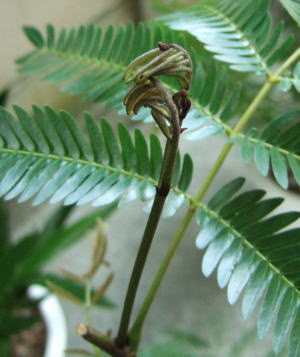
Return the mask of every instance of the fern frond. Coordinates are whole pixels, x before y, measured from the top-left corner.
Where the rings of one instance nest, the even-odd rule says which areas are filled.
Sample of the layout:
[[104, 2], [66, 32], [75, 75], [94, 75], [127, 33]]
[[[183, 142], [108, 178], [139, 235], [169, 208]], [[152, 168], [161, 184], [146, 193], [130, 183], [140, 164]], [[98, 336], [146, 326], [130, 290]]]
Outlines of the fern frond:
[[293, 42], [293, 36], [289, 36], [283, 43], [280, 39], [283, 28], [282, 22], [277, 26], [273, 33], [271, 33], [271, 20], [268, 10], [270, 0], [245, 0], [241, 1], [231, 0], [213, 0], [201, 2], [199, 6], [180, 12], [162, 17], [160, 20], [172, 29], [185, 31], [196, 37], [200, 42], [204, 43], [206, 49], [215, 54], [214, 57], [219, 60], [229, 64], [231, 69], [242, 72], [253, 72], [266, 75], [270, 73], [270, 68], [279, 61], [285, 57]]
[[[0, 106], [0, 194], [8, 200], [19, 196], [18, 202], [23, 202], [34, 197], [33, 205], [38, 205], [50, 199], [50, 203], [56, 203], [62, 201], [67, 205], [76, 203], [80, 205], [91, 202], [93, 206], [105, 205], [117, 200], [124, 204], [138, 198], [148, 200], [154, 196], [162, 158], [162, 152], [159, 140], [154, 134], [150, 136], [149, 146], [140, 130], [136, 130], [133, 139], [123, 124], [119, 123], [117, 136], [108, 121], [101, 119], [100, 126], [89, 114], [85, 115], [85, 129], [88, 134], [83, 134], [75, 120], [67, 113], [63, 111], [57, 111], [49, 107], [41, 108], [33, 106], [33, 117], [19, 106], [14, 106], [15, 116]], [[167, 200], [170, 212], [175, 213], [179, 196], [183, 198], [180, 202], [184, 201], [184, 193], [188, 188], [191, 181], [192, 171], [192, 162], [190, 156], [186, 154], [181, 166], [179, 154], [171, 198]]]
[[269, 172], [269, 168], [272, 167], [274, 175], [278, 183], [284, 188], [288, 188], [289, 181], [288, 178], [288, 168], [290, 168], [294, 175], [296, 181], [300, 186], [300, 111], [294, 111], [283, 115], [273, 120], [260, 134], [255, 130], [250, 130], [247, 135], [239, 135], [238, 139], [241, 143], [241, 156], [245, 162], [249, 162], [254, 159], [257, 169], [265, 177]]
[[290, 15], [297, 23], [299, 26], [300, 24], [300, 4], [299, 0], [279, 0], [282, 5], [287, 11]]
[[[193, 110], [190, 115], [190, 119], [185, 121], [185, 127], [190, 128], [198, 132], [191, 135], [191, 139], [200, 138], [228, 130], [226, 123], [233, 117], [235, 106], [238, 102], [239, 86], [235, 86], [234, 91], [229, 83], [226, 69], [212, 61], [208, 65], [207, 70], [202, 68], [200, 55], [193, 51], [187, 37], [165, 27], [140, 25], [135, 28], [130, 22], [128, 25], [115, 28], [111, 26], [105, 31], [92, 25], [69, 30], [63, 29], [55, 36], [54, 28], [49, 24], [45, 37], [37, 28], [25, 27], [25, 33], [36, 49], [18, 60], [19, 71], [27, 75], [39, 75], [44, 82], [61, 84], [62, 91], [66, 91], [72, 95], [81, 95], [85, 101], [105, 102], [107, 107], [117, 109], [121, 114], [125, 114], [123, 99], [128, 89], [122, 78], [127, 64], [134, 58], [144, 52], [156, 47], [158, 42], [176, 43], [193, 53], [194, 77], [191, 93]], [[176, 81], [166, 77], [162, 79], [171, 91], [176, 92], [177, 86]], [[134, 120], [145, 119], [151, 121], [148, 110], [139, 115]]]
[[276, 355], [280, 353], [289, 334], [289, 357], [298, 357], [300, 349], [299, 328], [300, 306], [300, 228], [282, 230], [295, 221], [300, 217], [300, 212], [282, 213], [265, 218], [282, 203], [283, 198], [263, 199], [266, 192], [262, 190], [247, 191], [234, 197], [246, 181], [242, 178], [238, 178], [225, 185], [212, 197], [207, 206], [199, 210], [198, 221], [202, 228], [195, 243], [199, 249], [207, 248], [202, 263], [202, 269], [205, 276], [209, 276], [218, 266], [217, 277], [220, 288], [227, 286], [227, 292], [229, 303], [234, 304], [245, 289], [242, 308], [245, 319], [249, 318], [261, 299], [261, 304], [257, 327], [259, 339], [263, 339], [272, 325], [272, 321], [276, 319], [273, 329], [273, 345]]
[[190, 94], [193, 107], [190, 113], [182, 124], [189, 129], [183, 136], [187, 139], [192, 141], [201, 139], [224, 132], [228, 133], [231, 129], [227, 126], [227, 122], [234, 117], [235, 111], [240, 98], [241, 88], [240, 83], [236, 83], [233, 89], [229, 83], [229, 76], [227, 68], [219, 64], [215, 61], [210, 61], [206, 64], [202, 65], [194, 51], [191, 51], [193, 62], [197, 64], [194, 67], [193, 83]]

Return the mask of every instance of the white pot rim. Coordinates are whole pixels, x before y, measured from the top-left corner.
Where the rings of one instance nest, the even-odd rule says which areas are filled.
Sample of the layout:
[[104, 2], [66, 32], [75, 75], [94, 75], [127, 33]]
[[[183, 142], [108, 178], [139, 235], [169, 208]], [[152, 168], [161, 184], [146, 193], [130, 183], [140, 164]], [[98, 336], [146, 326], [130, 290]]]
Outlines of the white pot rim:
[[45, 321], [47, 334], [46, 345], [44, 355], [43, 357], [64, 357], [65, 353], [64, 352], [67, 346], [67, 326], [64, 314], [60, 303], [58, 299], [54, 294], [50, 293], [48, 289], [43, 286], [35, 284], [37, 285], [31, 285], [28, 290], [28, 296], [32, 299], [43, 299], [39, 304], [39, 309], [44, 320]]

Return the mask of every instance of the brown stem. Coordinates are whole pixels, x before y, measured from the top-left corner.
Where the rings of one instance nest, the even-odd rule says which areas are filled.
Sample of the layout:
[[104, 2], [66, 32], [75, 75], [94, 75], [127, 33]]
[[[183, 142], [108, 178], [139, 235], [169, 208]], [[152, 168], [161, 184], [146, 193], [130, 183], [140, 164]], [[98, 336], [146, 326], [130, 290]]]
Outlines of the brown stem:
[[130, 6], [132, 13], [132, 18], [135, 23], [139, 23], [139, 22], [143, 21], [144, 17], [144, 13], [143, 2], [142, 0], [130, 0]]
[[136, 357], [136, 353], [131, 352], [127, 349], [119, 349], [116, 345], [113, 339], [109, 338], [108, 336], [101, 333], [95, 329], [82, 323], [77, 326], [77, 334], [87, 341], [98, 347], [98, 348], [114, 357]]

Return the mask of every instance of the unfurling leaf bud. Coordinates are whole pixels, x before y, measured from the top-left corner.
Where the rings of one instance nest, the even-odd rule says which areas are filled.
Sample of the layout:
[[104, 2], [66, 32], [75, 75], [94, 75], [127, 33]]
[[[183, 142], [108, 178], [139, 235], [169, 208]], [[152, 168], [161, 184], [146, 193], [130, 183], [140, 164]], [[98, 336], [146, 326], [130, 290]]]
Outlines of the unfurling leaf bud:
[[134, 81], [138, 83], [147, 79], [161, 75], [174, 76], [185, 89], [189, 90], [191, 84], [192, 64], [190, 57], [186, 51], [178, 45], [170, 44], [158, 43], [158, 48], [149, 51], [141, 55], [131, 62], [128, 66], [123, 77], [126, 82], [129, 83]]
[[[188, 53], [181, 47], [175, 44], [167, 44], [158, 42], [158, 48], [149, 51], [139, 56], [128, 65], [124, 74], [124, 80], [128, 83], [135, 82], [134, 86], [125, 97], [124, 104], [128, 115], [137, 114], [142, 106], [151, 108], [151, 114], [164, 135], [169, 139], [172, 137], [174, 116], [176, 117], [180, 128], [182, 120], [186, 117], [191, 105], [188, 94], [191, 85], [192, 73], [192, 62]], [[155, 77], [162, 76], [171, 76], [177, 79], [181, 87], [179, 91], [172, 96], [160, 83]]]

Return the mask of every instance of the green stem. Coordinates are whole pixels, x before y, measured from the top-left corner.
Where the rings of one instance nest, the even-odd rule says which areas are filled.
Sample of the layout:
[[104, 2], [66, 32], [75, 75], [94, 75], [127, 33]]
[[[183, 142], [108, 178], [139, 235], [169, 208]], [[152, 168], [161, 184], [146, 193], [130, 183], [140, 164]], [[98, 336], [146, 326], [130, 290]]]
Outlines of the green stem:
[[151, 245], [163, 208], [165, 201], [166, 197], [158, 195], [156, 195], [153, 204], [140, 246], [137, 255], [134, 265], [130, 280], [128, 287], [126, 296], [123, 308], [119, 330], [118, 335], [116, 340], [117, 346], [122, 347], [128, 343], [128, 338], [127, 333], [130, 321], [131, 314], [137, 291], [140, 280], [145, 264]]
[[161, 282], [170, 264], [179, 244], [189, 225], [193, 217], [193, 210], [189, 210], [182, 223], [173, 240], [161, 265], [149, 290], [141, 308], [133, 325], [130, 331], [130, 339], [132, 344], [132, 348], [135, 350], [139, 344], [141, 336], [142, 327], [144, 323], [146, 317], [158, 290]]
[[171, 187], [171, 177], [170, 173], [172, 173], [175, 164], [179, 137], [172, 141], [168, 140], [166, 146], [162, 166], [161, 175], [154, 200], [139, 249], [136, 258], [130, 280], [123, 308], [120, 325], [116, 341], [117, 346], [122, 347], [128, 343], [128, 329], [131, 315], [137, 291], [141, 277], [146, 261], [163, 209], [165, 201]]
[[[196, 207], [191, 205], [174, 237], [158, 271], [149, 289], [141, 308], [138, 313], [137, 317], [130, 332], [130, 336], [136, 349], [140, 340], [144, 322], [159, 288], [178, 247], [186, 232], [196, 212]], [[265, 98], [273, 87], [277, 82], [280, 75], [300, 57], [300, 48], [291, 55], [268, 81], [263, 86], [236, 125], [230, 134], [230, 138], [237, 136], [247, 124], [261, 103]], [[195, 202], [201, 202], [208, 191], [212, 183], [219, 172], [233, 145], [233, 143], [226, 143], [223, 147], [213, 166], [195, 197]]]
[[92, 325], [93, 324], [92, 317], [91, 291], [91, 283], [89, 279], [88, 278], [85, 282], [85, 306], [86, 320], [88, 325]]
[[[86, 321], [88, 325], [93, 325], [92, 303], [91, 296], [91, 288], [92, 290], [91, 284], [91, 280], [88, 278], [86, 278], [85, 285], [85, 303], [84, 308], [85, 306]], [[100, 357], [102, 354], [96, 346], [94, 344], [93, 348], [94, 352], [94, 356]]]
[[299, 48], [283, 63], [275, 73], [273, 76], [273, 78], [276, 82], [282, 74], [296, 61], [297, 61], [300, 56], [300, 48]]
[[[159, 269], [149, 289], [145, 299], [130, 332], [130, 337], [133, 349], [136, 349], [139, 344], [141, 337], [142, 329], [144, 322], [159, 288], [178, 247], [188, 228], [193, 218], [196, 211], [196, 206], [191, 205], [171, 243]], [[231, 143], [225, 145], [217, 159], [214, 166], [209, 173], [199, 192], [195, 198], [196, 201], [201, 201], [205, 195], [209, 188], [211, 183], [217, 174], [228, 154], [233, 144]]]
[[137, 291], [151, 245], [158, 225], [167, 196], [171, 188], [173, 170], [175, 165], [180, 135], [180, 123], [178, 110], [173, 100], [172, 96], [159, 81], [153, 78], [152, 80], [154, 84], [159, 91], [170, 112], [171, 118], [171, 128], [172, 136], [167, 141], [162, 162], [156, 193], [149, 217], [145, 228], [143, 236], [136, 258], [128, 287], [122, 312], [118, 334], [116, 340], [116, 345], [121, 348], [127, 345], [132, 345], [128, 339], [128, 330], [132, 311], [136, 296]]

